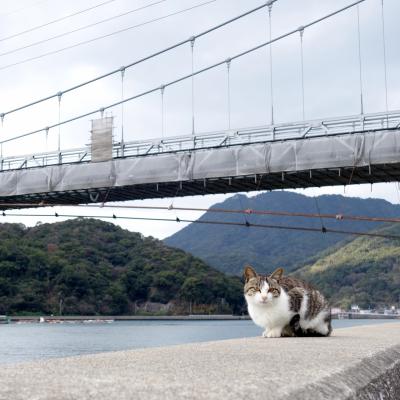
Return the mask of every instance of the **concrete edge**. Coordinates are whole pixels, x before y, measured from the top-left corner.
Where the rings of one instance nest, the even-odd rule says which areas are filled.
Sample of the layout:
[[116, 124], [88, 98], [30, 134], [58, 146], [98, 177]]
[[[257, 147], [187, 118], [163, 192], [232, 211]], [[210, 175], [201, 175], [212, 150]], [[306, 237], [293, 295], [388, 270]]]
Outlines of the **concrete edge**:
[[[385, 350], [361, 359], [359, 363], [341, 372], [335, 373], [316, 382], [305, 386], [300, 389], [293, 392], [294, 398], [298, 398], [304, 400], [327, 399], [360, 400], [400, 400], [400, 345], [395, 345]], [[285, 396], [284, 398], [291, 398], [291, 396]]]
[[[197, 345], [202, 346], [210, 344], [219, 344], [229, 342], [235, 343], [234, 342], [242, 340], [258, 340], [261, 336], [262, 329], [260, 327], [260, 332], [257, 336], [253, 336], [234, 338], [223, 339], [192, 342], [155, 346], [131, 348], [127, 349], [106, 351], [91, 353], [79, 354], [47, 358], [41, 358], [33, 360], [21, 361], [13, 363], [0, 364], [1, 369], [12, 368], [18, 365], [25, 365], [29, 364], [33, 365], [37, 365], [41, 363], [56, 362], [62, 360], [76, 360], [102, 357], [107, 356], [115, 356], [119, 354], [123, 354], [133, 352], [144, 352], [152, 349], [177, 348], [183, 348]], [[349, 329], [367, 326], [373, 327], [376, 326], [384, 326], [394, 322], [388, 322], [372, 325], [360, 325], [348, 327], [334, 328], [331, 335], [334, 337], [336, 331], [345, 331]], [[305, 338], [305, 340], [313, 340], [310, 336], [309, 338]], [[375, 358], [375, 355], [370, 356]], [[400, 400], [400, 397], [395, 400]], [[399, 355], [399, 362], [400, 360], [400, 353]], [[400, 321], [394, 321], [400, 323]]]

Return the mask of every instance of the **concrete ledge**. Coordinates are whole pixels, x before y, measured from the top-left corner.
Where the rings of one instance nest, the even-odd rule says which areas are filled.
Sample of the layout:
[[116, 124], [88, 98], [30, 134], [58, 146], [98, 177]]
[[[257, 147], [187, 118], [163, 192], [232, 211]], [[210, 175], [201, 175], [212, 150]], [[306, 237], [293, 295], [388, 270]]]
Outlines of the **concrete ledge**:
[[0, 400], [33, 399], [37, 400], [52, 399], [147, 399], [233, 399], [282, 400], [355, 399], [400, 400], [400, 323], [391, 323], [335, 330], [331, 338], [286, 338], [274, 339], [252, 338], [119, 352], [52, 360], [2, 367], [0, 371]]

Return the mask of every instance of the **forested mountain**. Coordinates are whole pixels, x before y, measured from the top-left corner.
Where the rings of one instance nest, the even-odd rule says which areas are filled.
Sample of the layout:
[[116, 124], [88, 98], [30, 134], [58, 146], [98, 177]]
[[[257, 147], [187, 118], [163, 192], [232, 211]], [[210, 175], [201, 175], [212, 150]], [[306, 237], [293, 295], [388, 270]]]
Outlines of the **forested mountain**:
[[27, 313], [59, 314], [60, 306], [64, 314], [124, 314], [143, 311], [145, 304], [153, 307], [152, 311], [175, 313], [188, 313], [190, 305], [193, 312], [239, 312], [243, 304], [242, 285], [239, 278], [227, 277], [222, 273], [214, 270], [197, 258], [180, 250], [171, 249], [158, 240], [125, 230], [112, 224], [92, 219], [77, 219], [53, 224], [43, 224], [30, 228], [17, 224], [0, 224], [0, 314]]
[[[197, 224], [191, 224], [164, 241], [167, 245], [185, 250], [202, 259], [214, 268], [229, 274], [241, 275], [244, 265], [249, 263], [262, 272], [270, 272], [278, 266], [283, 266], [288, 272], [307, 264], [322, 251], [341, 242], [345, 243], [353, 237], [343, 235], [323, 233], [285, 230]], [[243, 195], [236, 195], [219, 204], [215, 204], [212, 208], [286, 211], [304, 213], [317, 213], [372, 216], [398, 217], [400, 213], [400, 206], [392, 204], [384, 200], [352, 198], [335, 195], [325, 195], [314, 198], [291, 192], [276, 192], [263, 193], [251, 198]], [[199, 220], [232, 221], [256, 223], [321, 228], [321, 219], [314, 219], [286, 217], [215, 213], [208, 211]], [[326, 228], [359, 231], [373, 230], [383, 224], [375, 222], [335, 220], [325, 218], [322, 222]]]
[[[358, 304], [363, 308], [371, 308], [395, 305], [399, 305], [400, 301], [400, 240], [371, 237], [359, 237], [339, 249], [327, 251], [318, 261], [299, 270], [295, 274], [315, 284], [330, 300], [333, 305], [339, 305], [347, 309], [351, 304]], [[400, 225], [397, 224], [378, 229], [378, 233], [400, 236]]]
[[[168, 247], [161, 241], [125, 230], [112, 224], [92, 219], [76, 219], [52, 224], [42, 224], [29, 228], [19, 224], [0, 224], [0, 314], [35, 313], [58, 314], [61, 309], [64, 314], [126, 314], [139, 313], [184, 314], [190, 311], [202, 313], [243, 312], [242, 282], [238, 277], [228, 276], [210, 267], [198, 258], [181, 250]], [[193, 224], [165, 241], [169, 244], [186, 248], [224, 271], [240, 275], [244, 264], [253, 264], [259, 272], [268, 272], [279, 266], [316, 284], [334, 304], [346, 307], [354, 302], [363, 307], [397, 304], [400, 300], [400, 242], [396, 240], [367, 237], [353, 238], [340, 235], [279, 230]], [[214, 207], [230, 209], [257, 209], [316, 213], [317, 204], [321, 213], [398, 217], [400, 208], [381, 200], [366, 200], [347, 198], [340, 196], [321, 196], [316, 200], [295, 193], [273, 192], [248, 199], [244, 196], [236, 196]], [[400, 225], [381, 226], [377, 223], [323, 220], [326, 227], [364, 231], [373, 229], [400, 236]], [[252, 223], [321, 227], [320, 219], [288, 218], [250, 215], [245, 216]], [[244, 221], [244, 215], [208, 213], [202, 219]]]

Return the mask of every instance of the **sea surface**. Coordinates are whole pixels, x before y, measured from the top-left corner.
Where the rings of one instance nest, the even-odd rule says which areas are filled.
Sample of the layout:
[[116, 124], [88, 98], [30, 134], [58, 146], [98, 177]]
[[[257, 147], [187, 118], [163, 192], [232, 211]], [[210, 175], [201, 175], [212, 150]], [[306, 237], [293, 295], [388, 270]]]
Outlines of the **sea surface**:
[[[258, 336], [263, 331], [250, 320], [239, 320], [235, 321], [118, 321], [110, 323], [92, 324], [74, 323], [52, 324], [42, 323], [16, 324], [0, 325], [0, 364], [10, 364], [36, 360], [122, 350], [164, 346], [188, 343]], [[398, 320], [333, 320], [333, 329], [337, 328], [382, 323], [398, 322]]]

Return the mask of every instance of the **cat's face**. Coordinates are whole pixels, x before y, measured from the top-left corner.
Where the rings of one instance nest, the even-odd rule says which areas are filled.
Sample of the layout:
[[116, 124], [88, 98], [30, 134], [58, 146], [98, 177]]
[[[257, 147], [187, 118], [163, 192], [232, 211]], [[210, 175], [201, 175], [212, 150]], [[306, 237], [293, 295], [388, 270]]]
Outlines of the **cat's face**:
[[248, 303], [260, 305], [272, 305], [276, 299], [279, 298], [282, 289], [277, 280], [282, 276], [282, 269], [279, 269], [269, 276], [258, 275], [252, 267], [246, 266], [244, 274], [245, 278], [244, 293], [246, 299]]

